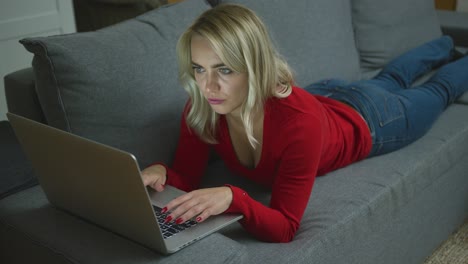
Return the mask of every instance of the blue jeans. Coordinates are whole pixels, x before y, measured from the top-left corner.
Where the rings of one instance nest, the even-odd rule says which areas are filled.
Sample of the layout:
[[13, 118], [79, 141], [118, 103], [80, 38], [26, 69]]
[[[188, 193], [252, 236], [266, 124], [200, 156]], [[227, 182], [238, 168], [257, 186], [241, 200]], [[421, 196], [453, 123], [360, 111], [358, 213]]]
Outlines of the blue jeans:
[[[468, 55], [448, 64], [453, 55], [453, 40], [449, 37], [443, 36], [407, 52], [393, 60], [373, 79], [347, 83], [341, 80], [335, 79], [326, 80], [310, 85], [305, 88], [310, 93], [332, 98], [349, 104], [363, 116], [367, 123], [371, 132], [373, 146], [369, 156], [381, 155], [401, 148], [413, 142], [425, 134], [448, 105], [454, 102], [456, 98], [468, 90]], [[410, 87], [416, 78], [441, 65], [437, 72], [426, 82], [416, 87]]]

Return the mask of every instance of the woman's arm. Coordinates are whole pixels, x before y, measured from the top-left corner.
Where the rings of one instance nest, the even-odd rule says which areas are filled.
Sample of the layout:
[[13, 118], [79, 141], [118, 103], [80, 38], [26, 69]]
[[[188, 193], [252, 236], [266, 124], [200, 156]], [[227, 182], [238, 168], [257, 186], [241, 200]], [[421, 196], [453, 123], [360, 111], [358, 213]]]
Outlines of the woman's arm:
[[153, 164], [144, 171], [148, 170], [157, 165], [163, 166], [166, 172], [166, 180], [164, 184], [168, 184], [188, 192], [198, 188], [203, 174], [207, 165], [209, 157], [210, 146], [199, 138], [194, 131], [189, 128], [186, 122], [186, 117], [187, 105], [181, 119], [180, 132], [177, 148], [172, 166], [168, 166], [163, 163], [157, 162]]
[[285, 132], [288, 137], [288, 141], [284, 143], [284, 147], [281, 161], [278, 167], [274, 182], [273, 182], [271, 199], [269, 206], [265, 206], [252, 198], [243, 190], [237, 187], [230, 186], [233, 193], [233, 200], [230, 207], [226, 212], [241, 213], [244, 217], [241, 222], [245, 229], [259, 239], [264, 241], [273, 242], [288, 242], [293, 239], [298, 228], [309, 199], [315, 179], [322, 151], [322, 133], [318, 120], [314, 121], [309, 119], [297, 118], [297, 120], [289, 123]]

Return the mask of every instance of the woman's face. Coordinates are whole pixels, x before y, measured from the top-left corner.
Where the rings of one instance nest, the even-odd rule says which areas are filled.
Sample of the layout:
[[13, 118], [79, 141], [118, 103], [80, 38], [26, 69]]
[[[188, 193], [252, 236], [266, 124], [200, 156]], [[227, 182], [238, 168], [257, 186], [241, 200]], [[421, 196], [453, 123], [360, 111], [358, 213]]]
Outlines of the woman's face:
[[227, 114], [240, 115], [240, 107], [247, 97], [248, 91], [248, 77], [247, 73], [243, 73], [235, 72], [223, 63], [212, 48], [210, 42], [205, 38], [199, 35], [193, 35], [191, 42], [191, 47], [192, 65], [196, 82], [203, 95], [214, 111], [219, 114]]

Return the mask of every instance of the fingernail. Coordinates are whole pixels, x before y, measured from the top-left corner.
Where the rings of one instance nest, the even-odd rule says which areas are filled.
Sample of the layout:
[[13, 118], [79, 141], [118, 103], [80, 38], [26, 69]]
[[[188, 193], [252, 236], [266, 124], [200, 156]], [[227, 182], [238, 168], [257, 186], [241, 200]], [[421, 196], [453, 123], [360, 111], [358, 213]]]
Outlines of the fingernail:
[[167, 216], [165, 220], [165, 223], [167, 223], [171, 221], [172, 220], [172, 216]]
[[196, 220], [197, 222], [201, 222], [202, 218], [201, 217], [197, 217]]
[[184, 221], [180, 218], [179, 218], [178, 219], [177, 218], [175, 222], [176, 224], [180, 224]]
[[165, 208], [162, 208], [161, 213], [166, 213], [167, 211], [167, 207], [163, 207]]

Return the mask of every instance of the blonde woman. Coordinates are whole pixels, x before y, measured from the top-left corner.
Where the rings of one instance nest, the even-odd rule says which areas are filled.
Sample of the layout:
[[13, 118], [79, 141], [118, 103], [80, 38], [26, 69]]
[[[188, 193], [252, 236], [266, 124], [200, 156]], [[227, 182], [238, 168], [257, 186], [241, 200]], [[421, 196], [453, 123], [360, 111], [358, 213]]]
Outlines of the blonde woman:
[[[189, 192], [168, 203], [163, 210], [169, 213], [166, 221], [180, 224], [190, 219], [201, 222], [213, 215], [229, 212], [244, 214], [241, 223], [246, 230], [259, 239], [271, 242], [290, 242], [294, 237], [310, 197], [315, 177], [370, 156], [382, 154], [403, 147], [423, 135], [447, 105], [463, 92], [462, 87], [468, 88], [468, 77], [458, 69], [468, 69], [468, 60], [464, 58], [446, 66], [426, 86], [419, 89], [403, 89], [415, 78], [431, 68], [449, 61], [454, 50], [451, 38], [445, 37], [422, 46], [395, 60], [375, 79], [348, 85], [336, 80], [324, 81], [303, 89], [294, 86], [291, 70], [272, 45], [264, 24], [250, 9], [237, 5], [221, 5], [202, 14], [182, 35], [177, 46], [181, 81], [190, 97], [183, 114], [178, 148], [172, 166], [156, 163], [142, 171], [143, 182], [157, 191], [164, 191], [164, 185], [169, 184]], [[212, 188], [199, 189], [200, 180], [207, 164], [211, 147], [217, 152], [230, 170], [272, 190], [270, 204], [266, 206], [256, 201], [239, 187], [228, 185]], [[417, 91], [406, 94], [408, 90]]]

